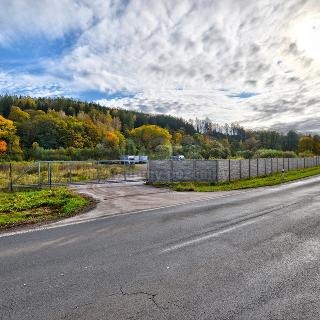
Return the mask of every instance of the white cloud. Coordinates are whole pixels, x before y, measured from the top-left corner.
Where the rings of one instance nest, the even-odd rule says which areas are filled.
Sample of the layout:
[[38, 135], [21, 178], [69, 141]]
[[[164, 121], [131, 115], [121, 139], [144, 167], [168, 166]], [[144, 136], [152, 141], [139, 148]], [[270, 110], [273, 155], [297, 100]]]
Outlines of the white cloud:
[[64, 87], [62, 80], [59, 79], [59, 82], [55, 77], [47, 76], [41, 76], [25, 74], [21, 74], [17, 75], [10, 73], [0, 72], [0, 94], [16, 94], [29, 96], [48, 97], [60, 96], [62, 95], [67, 96], [71, 93], [66, 88], [66, 84]]
[[[22, 30], [24, 25], [21, 21], [21, 11], [28, 12], [31, 18], [25, 32], [44, 34], [49, 38], [61, 36], [71, 31], [80, 30], [81, 34], [75, 45], [56, 61], [47, 61], [47, 74], [56, 76], [61, 74], [72, 79], [61, 86], [72, 91], [99, 90], [103, 92], [127, 91], [136, 93], [135, 97], [99, 102], [105, 105], [111, 105], [152, 112], [159, 112], [192, 118], [209, 116], [213, 121], [241, 121], [248, 127], [266, 127], [290, 125], [313, 122], [320, 100], [320, 58], [317, 54], [319, 47], [313, 44], [320, 35], [320, 2], [316, 0], [223, 0], [169, 0], [165, 1], [135, 0], [123, 2], [98, 0], [94, 1], [67, 0], [55, 1], [10, 1], [4, 0], [14, 18], [12, 22], [0, 15], [0, 39], [11, 39]], [[251, 92], [259, 94], [246, 99], [231, 97], [242, 92]], [[45, 15], [38, 21], [35, 17]]]
[[59, 38], [72, 31], [80, 32], [92, 25], [93, 21], [100, 16], [96, 6], [101, 5], [94, 1], [56, 0], [1, 0], [0, 5], [0, 45], [4, 46], [8, 46], [15, 40], [28, 39], [28, 37], [43, 36], [51, 40]]

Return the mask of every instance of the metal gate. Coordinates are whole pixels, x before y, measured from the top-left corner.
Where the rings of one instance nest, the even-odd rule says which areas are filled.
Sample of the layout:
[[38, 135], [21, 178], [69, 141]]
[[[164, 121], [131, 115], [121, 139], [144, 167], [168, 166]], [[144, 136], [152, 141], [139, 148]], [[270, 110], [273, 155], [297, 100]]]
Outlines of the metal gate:
[[29, 163], [17, 163], [3, 164], [0, 168], [0, 177], [2, 177], [2, 181], [0, 181], [0, 188], [11, 190], [26, 187], [33, 187], [60, 186], [74, 184], [99, 183], [141, 182], [147, 181], [148, 164], [135, 164], [129, 161], [107, 160], [101, 161], [41, 161]]

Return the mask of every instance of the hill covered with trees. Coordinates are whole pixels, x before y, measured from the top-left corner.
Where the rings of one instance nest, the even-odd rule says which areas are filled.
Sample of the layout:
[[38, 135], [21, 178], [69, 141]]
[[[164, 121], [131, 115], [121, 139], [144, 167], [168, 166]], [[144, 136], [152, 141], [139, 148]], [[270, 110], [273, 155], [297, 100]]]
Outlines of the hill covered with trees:
[[320, 136], [304, 136], [292, 131], [285, 135], [274, 131], [261, 131], [247, 130], [235, 123], [222, 125], [216, 124], [208, 119], [202, 120], [187, 120], [166, 115], [156, 115], [114, 108], [107, 108], [94, 103], [80, 101], [67, 98], [35, 98], [4, 95], [0, 97], [0, 160], [77, 160], [100, 159], [118, 159], [121, 154], [148, 154], [151, 158], [162, 159], [168, 158], [173, 154], [184, 154], [186, 158], [201, 159], [240, 157], [249, 158], [256, 156], [265, 157], [289, 156], [294, 157], [298, 152], [307, 155], [320, 154]]

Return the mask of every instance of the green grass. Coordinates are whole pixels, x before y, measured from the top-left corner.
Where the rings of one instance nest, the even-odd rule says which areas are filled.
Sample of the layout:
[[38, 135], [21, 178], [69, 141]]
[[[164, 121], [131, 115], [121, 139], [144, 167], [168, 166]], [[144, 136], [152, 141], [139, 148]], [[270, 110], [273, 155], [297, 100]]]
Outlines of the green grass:
[[73, 192], [65, 188], [56, 188], [50, 190], [48, 189], [32, 191], [27, 191], [11, 193], [0, 193], [0, 230], [25, 224], [30, 224], [67, 217], [75, 214], [92, 204], [91, 200]]
[[202, 192], [225, 191], [252, 188], [271, 186], [304, 178], [320, 174], [320, 166], [311, 168], [289, 171], [285, 173], [284, 181], [281, 180], [281, 174], [277, 173], [272, 175], [255, 178], [241, 180], [237, 180], [229, 182], [193, 182], [169, 183], [157, 183], [153, 186], [162, 187], [168, 187], [176, 191], [191, 191]]

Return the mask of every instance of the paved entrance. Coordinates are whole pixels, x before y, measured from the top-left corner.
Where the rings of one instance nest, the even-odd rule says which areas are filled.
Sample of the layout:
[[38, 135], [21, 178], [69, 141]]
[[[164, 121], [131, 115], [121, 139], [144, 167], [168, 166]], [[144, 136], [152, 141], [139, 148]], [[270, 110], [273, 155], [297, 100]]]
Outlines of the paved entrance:
[[103, 185], [99, 184], [83, 185], [78, 185], [71, 187], [77, 192], [91, 196], [98, 201], [96, 208], [87, 213], [64, 220], [57, 223], [64, 223], [70, 221], [74, 221], [110, 215], [119, 214], [169, 206], [172, 206], [185, 203], [228, 196], [241, 193], [245, 191], [216, 192], [212, 193], [202, 192], [177, 192], [164, 188], [157, 188], [152, 186], [146, 185], [141, 182], [126, 182], [128, 183], [107, 184]]

